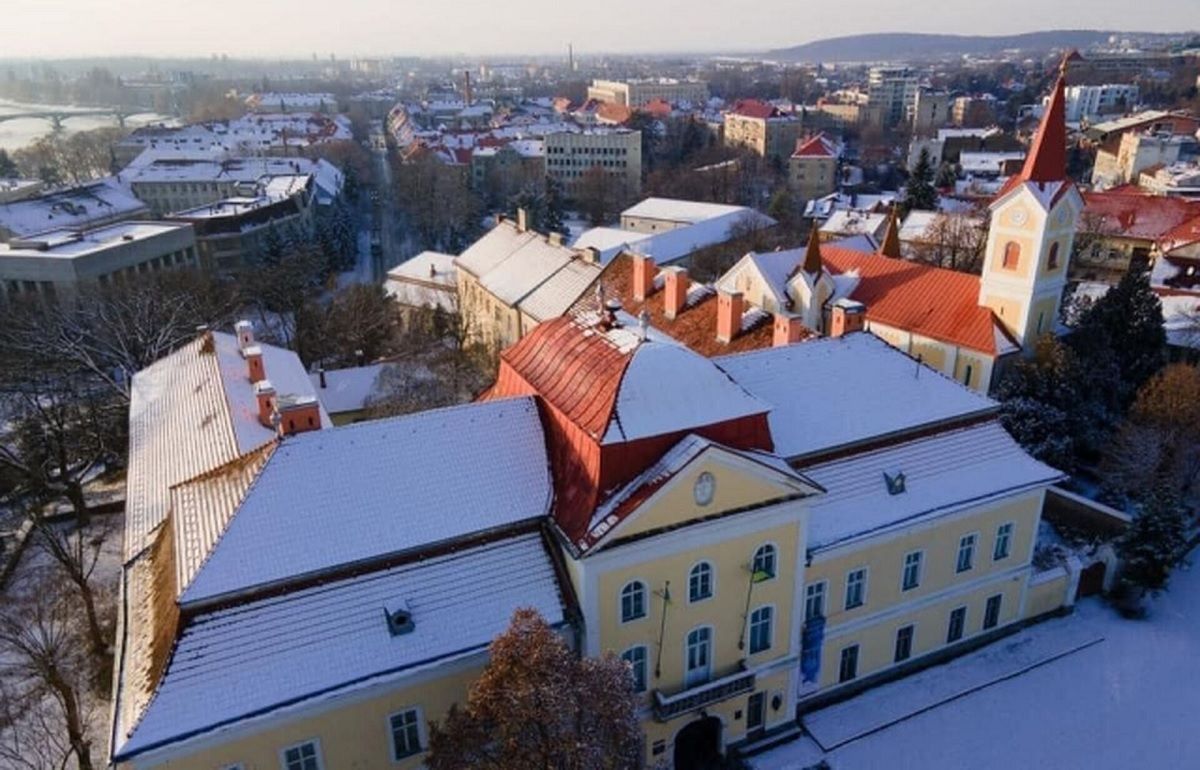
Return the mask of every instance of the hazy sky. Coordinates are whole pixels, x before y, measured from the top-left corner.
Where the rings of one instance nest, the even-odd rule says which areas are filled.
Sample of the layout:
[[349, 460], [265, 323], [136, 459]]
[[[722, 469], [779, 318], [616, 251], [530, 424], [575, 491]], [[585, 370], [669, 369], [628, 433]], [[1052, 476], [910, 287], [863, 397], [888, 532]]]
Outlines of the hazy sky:
[[207, 55], [213, 53], [267, 57], [336, 53], [340, 56], [395, 54], [543, 54], [564, 50], [569, 40], [580, 53], [760, 50], [834, 36], [868, 32], [908, 31], [1001, 34], [1051, 28], [1136, 29], [1148, 31], [1200, 30], [1200, 0], [847, 0], [758, 0], [754, 2], [703, 0], [0, 0], [1, 57], [104, 55]]

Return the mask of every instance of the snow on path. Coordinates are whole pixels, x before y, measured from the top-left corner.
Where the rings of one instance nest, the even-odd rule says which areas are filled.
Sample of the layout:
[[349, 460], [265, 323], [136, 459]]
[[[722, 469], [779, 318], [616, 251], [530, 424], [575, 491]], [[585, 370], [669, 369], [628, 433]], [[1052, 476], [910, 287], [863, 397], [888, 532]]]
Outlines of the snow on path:
[[[756, 770], [800, 770], [824, 758], [834, 770], [886, 767], [890, 770], [1008, 770], [1012, 768], [1053, 768], [1057, 770], [1124, 770], [1131, 767], [1164, 769], [1200, 767], [1200, 730], [1196, 730], [1195, 715], [1200, 709], [1200, 571], [1178, 571], [1171, 590], [1154, 602], [1148, 621], [1126, 621], [1097, 599], [1083, 602], [1072, 617], [1031, 627], [1026, 633], [1057, 638], [1089, 633], [1105, 637], [1102, 642], [918, 715], [825, 754], [809, 738], [794, 742], [752, 758]], [[874, 690], [851, 701], [861, 709], [873, 709]]]
[[1064, 625], [1047, 634], [1044, 627], [1034, 627], [997, 641], [973, 653], [875, 689], [865, 697], [852, 699], [803, 716], [803, 724], [817, 744], [828, 749], [835, 748], [897, 722], [1028, 670], [1101, 641], [1102, 637], [1095, 630], [1066, 618], [1047, 622]]

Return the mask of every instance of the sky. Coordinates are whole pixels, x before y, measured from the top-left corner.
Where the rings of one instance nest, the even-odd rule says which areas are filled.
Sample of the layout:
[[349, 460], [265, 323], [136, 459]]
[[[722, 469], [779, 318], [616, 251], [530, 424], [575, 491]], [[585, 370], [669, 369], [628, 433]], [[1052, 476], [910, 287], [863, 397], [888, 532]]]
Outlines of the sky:
[[322, 56], [439, 55], [542, 55], [564, 51], [569, 41], [578, 53], [749, 52], [849, 34], [910, 31], [993, 35], [1059, 28], [1080, 28], [1175, 32], [1200, 29], [1200, 0], [959, 0], [856, 0], [830, 3], [813, 0], [579, 0], [179, 0], [0, 0], [1, 57], [150, 56], [207, 56], [214, 53], [263, 58]]

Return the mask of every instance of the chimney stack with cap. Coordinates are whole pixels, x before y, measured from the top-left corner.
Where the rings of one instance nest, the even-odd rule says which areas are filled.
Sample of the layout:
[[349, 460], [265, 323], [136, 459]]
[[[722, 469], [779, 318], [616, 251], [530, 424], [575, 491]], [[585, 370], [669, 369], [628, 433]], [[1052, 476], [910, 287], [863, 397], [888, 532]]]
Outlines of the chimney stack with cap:
[[775, 314], [773, 325], [773, 346], [787, 346], [801, 341], [805, 334], [805, 328], [800, 318], [787, 316], [782, 314]]
[[277, 430], [282, 437], [321, 429], [320, 411], [319, 402], [315, 396], [285, 396], [277, 400], [278, 424]]
[[636, 302], [644, 302], [653, 292], [653, 284], [657, 269], [655, 261], [652, 257], [636, 254], [632, 254], [633, 279], [632, 283], [633, 297]]
[[866, 307], [863, 303], [846, 298], [842, 298], [835, 302], [831, 311], [829, 337], [842, 337], [852, 333], [862, 331], [865, 327], [865, 315]]
[[257, 403], [259, 422], [266, 427], [273, 427], [272, 418], [276, 411], [276, 392], [270, 381], [264, 379], [254, 384], [254, 391]]
[[689, 285], [688, 271], [683, 267], [671, 266], [664, 269], [665, 278], [664, 287], [664, 314], [668, 319], [673, 320], [682, 312], [686, 304]]
[[744, 309], [743, 293], [720, 289], [718, 295], [717, 330], [716, 335], [719, 342], [726, 344], [730, 343], [740, 331]]
[[242, 350], [242, 354], [247, 364], [247, 372], [249, 379], [252, 384], [256, 384], [267, 379], [266, 376], [262, 350], [260, 346], [256, 345], [252, 345]]
[[254, 344], [253, 324], [248, 320], [241, 320], [236, 323], [234, 327], [237, 339], [239, 350], [243, 351]]

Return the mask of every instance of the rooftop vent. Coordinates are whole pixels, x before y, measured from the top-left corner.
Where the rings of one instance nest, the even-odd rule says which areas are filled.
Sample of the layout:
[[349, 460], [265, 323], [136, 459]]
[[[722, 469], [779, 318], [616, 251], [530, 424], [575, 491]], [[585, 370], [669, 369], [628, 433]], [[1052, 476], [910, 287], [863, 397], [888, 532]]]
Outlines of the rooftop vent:
[[399, 599], [385, 605], [384, 610], [390, 634], [396, 636], [410, 633], [415, 630], [415, 625], [412, 612], [406, 599]]
[[898, 495], [906, 492], [906, 478], [904, 473], [899, 471], [893, 474], [884, 471], [883, 474], [889, 495]]

